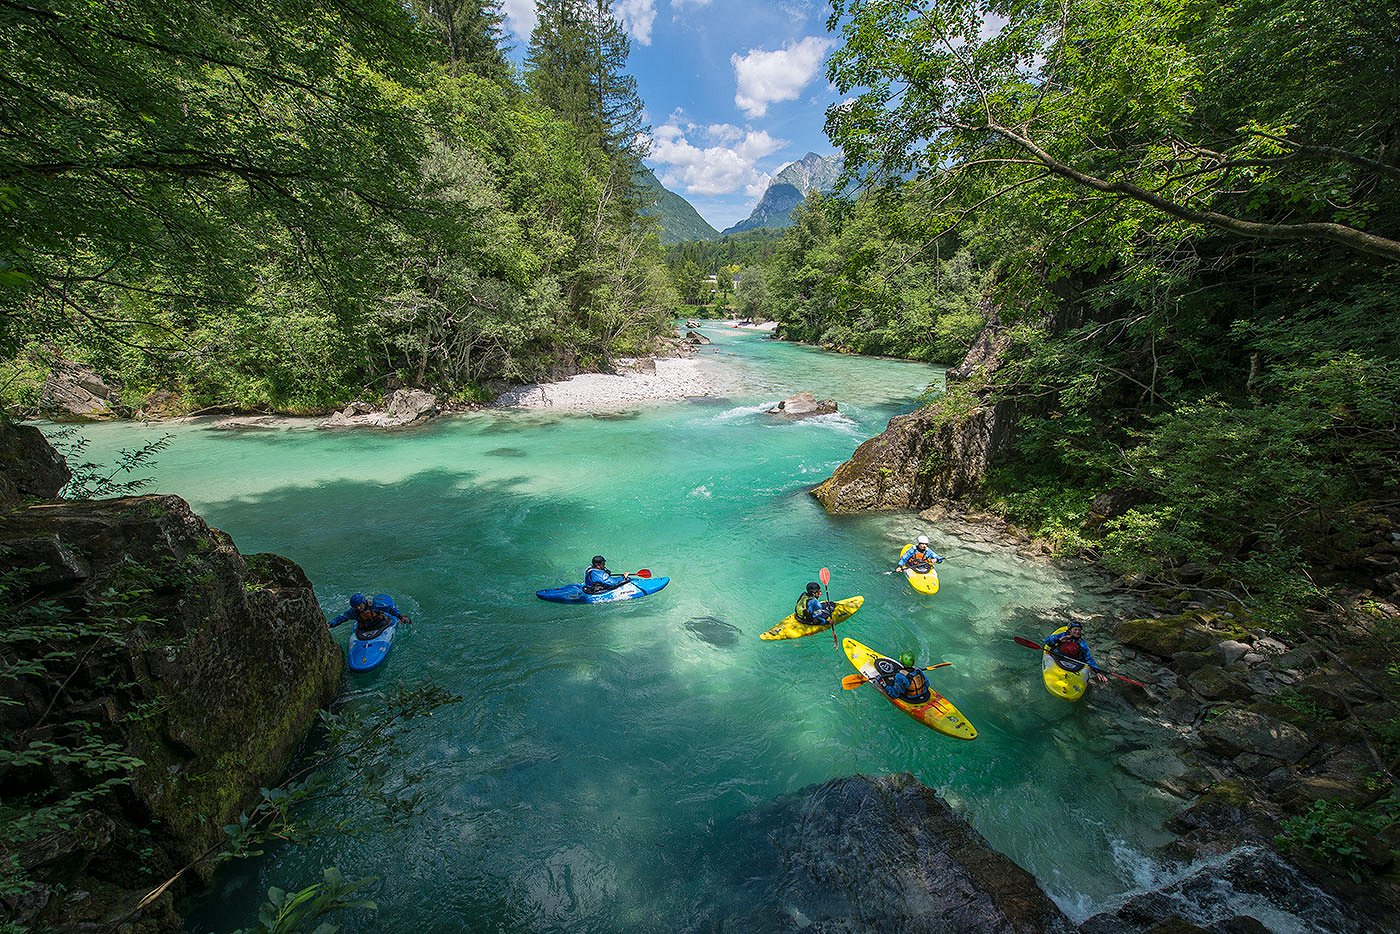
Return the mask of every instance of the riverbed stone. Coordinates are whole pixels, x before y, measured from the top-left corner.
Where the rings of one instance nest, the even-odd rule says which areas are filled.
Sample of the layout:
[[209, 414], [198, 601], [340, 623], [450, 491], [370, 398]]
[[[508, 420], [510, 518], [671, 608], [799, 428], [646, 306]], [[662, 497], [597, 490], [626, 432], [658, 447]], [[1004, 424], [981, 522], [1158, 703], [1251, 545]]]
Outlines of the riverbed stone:
[[1228, 666], [1241, 659], [1252, 650], [1248, 644], [1234, 640], [1226, 640], [1219, 643], [1216, 648], [1224, 664]]
[[838, 411], [837, 403], [830, 399], [818, 401], [812, 393], [803, 391], [778, 403], [776, 407], [767, 410], [768, 414], [779, 415], [790, 418], [797, 418], [831, 414]]
[[1284, 722], [1247, 709], [1231, 706], [1209, 719], [1201, 729], [1200, 734], [1207, 747], [1217, 754], [1232, 758], [1244, 753], [1251, 753], [1287, 762], [1297, 762], [1314, 744], [1303, 731]]
[[1174, 782], [1187, 774], [1188, 766], [1169, 750], [1159, 747], [1138, 750], [1121, 755], [1116, 759], [1118, 767], [1144, 782], [1164, 787], [1171, 786]]
[[1201, 697], [1210, 700], [1235, 700], [1242, 699], [1250, 693], [1247, 683], [1241, 677], [1226, 671], [1218, 665], [1206, 665], [1191, 674], [1187, 680], [1192, 691]]
[[434, 395], [420, 389], [395, 389], [386, 400], [383, 411], [362, 411], [358, 403], [334, 414], [321, 423], [318, 427], [332, 429], [355, 428], [392, 429], [403, 428], [418, 424], [437, 415], [441, 410]]
[[892, 775], [839, 778], [792, 794], [739, 816], [721, 830], [735, 859], [726, 869], [734, 877], [711, 890], [716, 903], [697, 928], [707, 930], [853, 932], [857, 931], [946, 932], [1068, 932], [1073, 926], [1028, 873], [994, 849], [930, 789], [906, 772]]

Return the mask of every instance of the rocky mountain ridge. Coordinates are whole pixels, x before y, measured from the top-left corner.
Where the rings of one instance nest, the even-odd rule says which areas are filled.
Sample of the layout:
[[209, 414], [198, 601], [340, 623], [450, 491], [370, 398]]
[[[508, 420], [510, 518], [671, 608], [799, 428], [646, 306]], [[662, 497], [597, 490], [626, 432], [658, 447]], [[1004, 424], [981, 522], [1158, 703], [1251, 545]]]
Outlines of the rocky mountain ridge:
[[785, 228], [791, 225], [791, 212], [813, 192], [831, 192], [834, 188], [845, 165], [840, 154], [824, 157], [810, 151], [801, 159], [786, 166], [775, 175], [749, 217], [722, 232], [726, 235], [761, 228]]

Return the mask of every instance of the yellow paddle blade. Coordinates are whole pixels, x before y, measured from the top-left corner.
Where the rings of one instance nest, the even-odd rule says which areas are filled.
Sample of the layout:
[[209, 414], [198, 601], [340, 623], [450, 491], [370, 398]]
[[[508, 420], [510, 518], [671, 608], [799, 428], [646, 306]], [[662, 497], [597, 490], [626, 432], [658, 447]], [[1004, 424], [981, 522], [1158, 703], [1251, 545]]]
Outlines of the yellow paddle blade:
[[867, 679], [863, 675], [857, 674], [854, 674], [843, 677], [841, 684], [844, 690], [853, 690], [865, 684]]

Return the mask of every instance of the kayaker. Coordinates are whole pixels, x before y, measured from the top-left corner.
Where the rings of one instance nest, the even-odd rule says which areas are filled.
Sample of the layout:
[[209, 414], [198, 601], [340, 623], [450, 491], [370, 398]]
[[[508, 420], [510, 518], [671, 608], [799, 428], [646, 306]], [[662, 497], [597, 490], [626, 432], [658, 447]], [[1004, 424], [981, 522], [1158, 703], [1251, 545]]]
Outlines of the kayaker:
[[935, 564], [941, 564], [945, 559], [930, 548], [928, 536], [920, 535], [917, 539], [917, 543], [903, 551], [896, 566], [896, 570], [901, 571], [908, 567], [919, 573], [927, 572]]
[[814, 581], [808, 583], [803, 593], [799, 596], [794, 609], [794, 615], [798, 621], [811, 625], [827, 625], [831, 623], [831, 617], [835, 604], [831, 602], [825, 602], [821, 600], [821, 585]]
[[591, 560], [591, 565], [584, 575], [583, 591], [588, 594], [595, 594], [602, 593], [615, 589], [628, 581], [628, 575], [616, 575], [606, 567], [605, 557], [596, 554]]
[[922, 703], [928, 700], [931, 693], [927, 677], [922, 670], [915, 665], [915, 657], [912, 653], [906, 652], [901, 654], [897, 666], [892, 659], [883, 658], [877, 659], [875, 665], [879, 673], [878, 684], [891, 698], [914, 704]]
[[1071, 660], [1085, 663], [1094, 673], [1096, 683], [1107, 684], [1108, 678], [1099, 671], [1087, 643], [1083, 638], [1083, 625], [1078, 622], [1071, 622], [1064, 632], [1055, 633], [1046, 638], [1044, 645], [1052, 652]]
[[407, 624], [411, 624], [413, 620], [402, 615], [390, 599], [382, 595], [372, 600], [361, 593], [356, 593], [349, 598], [350, 608], [328, 622], [328, 626], [333, 628], [353, 618], [356, 620], [356, 635], [360, 638], [370, 638], [386, 627], [390, 617]]

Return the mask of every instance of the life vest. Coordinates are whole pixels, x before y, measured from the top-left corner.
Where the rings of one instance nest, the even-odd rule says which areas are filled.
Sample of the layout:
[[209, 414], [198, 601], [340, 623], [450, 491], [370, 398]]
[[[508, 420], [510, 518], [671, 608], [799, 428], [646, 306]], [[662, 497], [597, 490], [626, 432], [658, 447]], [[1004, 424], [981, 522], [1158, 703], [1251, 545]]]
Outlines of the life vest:
[[904, 560], [905, 566], [919, 573], [924, 573], [932, 568], [934, 554], [927, 548], [921, 552], [916, 545]]
[[590, 594], [603, 593], [615, 588], [601, 582], [596, 582], [592, 580], [592, 576], [595, 571], [602, 573], [608, 579], [614, 577], [613, 573], [605, 567], [599, 568], [595, 568], [591, 566], [585, 573], [585, 583], [583, 587], [584, 592]]
[[1080, 658], [1082, 654], [1082, 649], [1078, 641], [1072, 639], [1066, 635], [1062, 637], [1052, 646], [1052, 650], [1069, 657], [1076, 658]]
[[818, 598], [809, 596], [804, 589], [796, 604], [793, 615], [798, 621], [810, 624], [818, 621], [809, 613], [807, 608], [809, 600]]
[[910, 680], [910, 686], [906, 693], [910, 699], [919, 702], [928, 698], [929, 691], [929, 684], [924, 672], [918, 669], [906, 669], [906, 673]]

